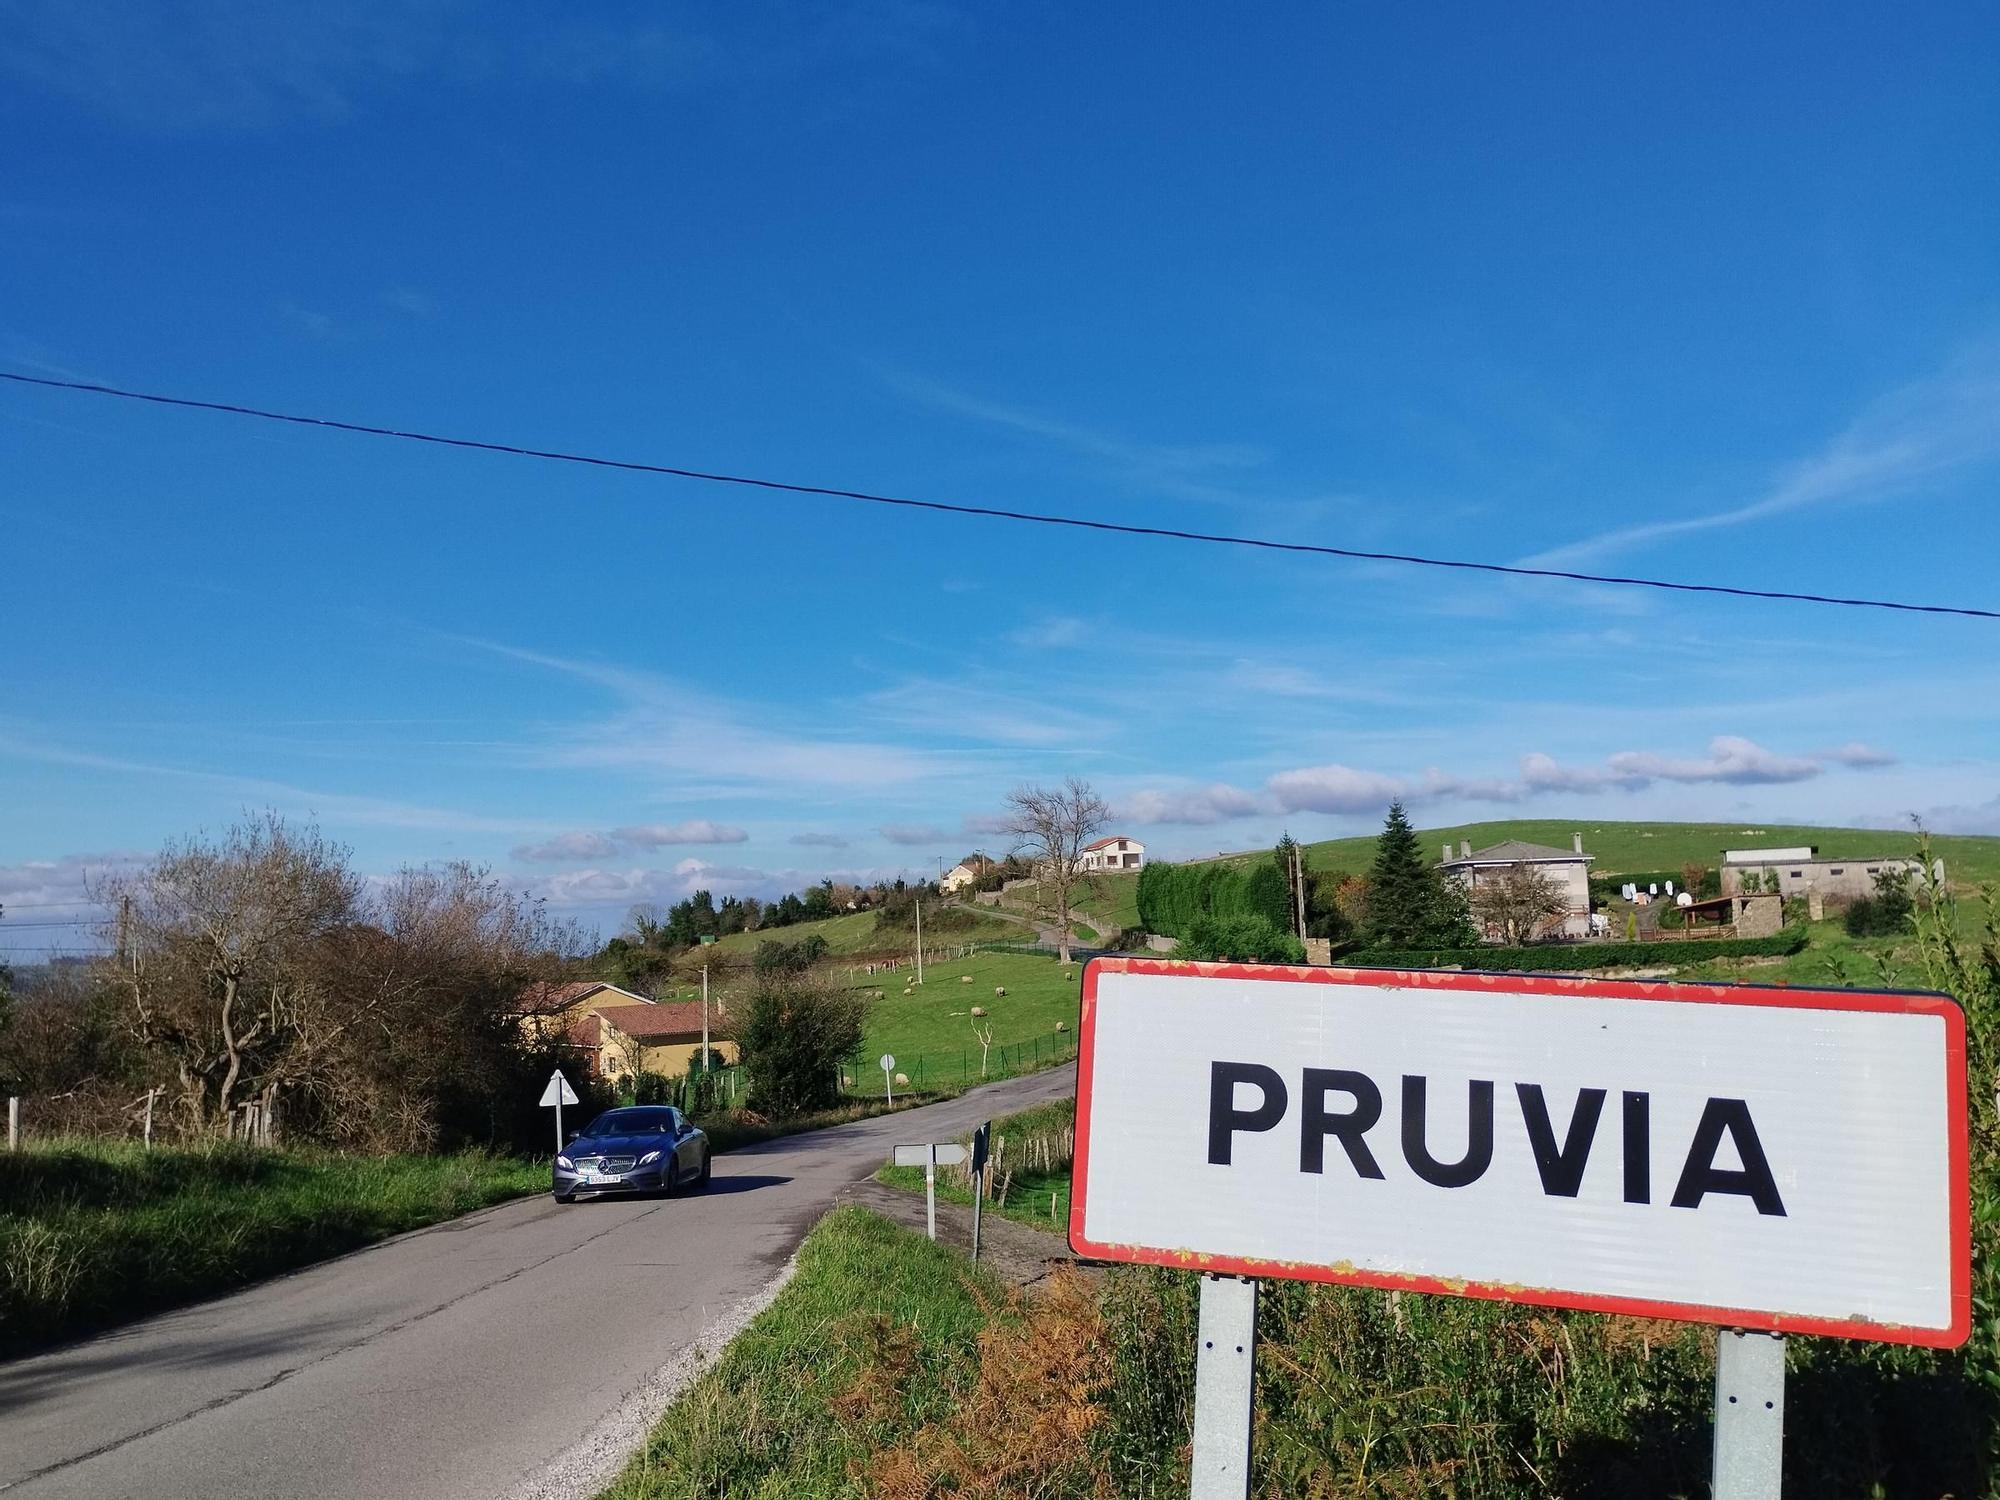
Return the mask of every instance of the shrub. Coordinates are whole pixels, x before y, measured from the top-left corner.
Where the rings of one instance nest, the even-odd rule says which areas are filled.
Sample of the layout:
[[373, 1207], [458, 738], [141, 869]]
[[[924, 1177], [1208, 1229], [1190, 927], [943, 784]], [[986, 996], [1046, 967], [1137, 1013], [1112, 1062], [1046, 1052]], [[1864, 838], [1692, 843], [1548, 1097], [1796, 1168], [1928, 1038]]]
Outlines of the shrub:
[[633, 1077], [631, 1092], [632, 1102], [641, 1105], [656, 1105], [672, 1103], [673, 1084], [665, 1075], [649, 1070], [642, 1070]]
[[1875, 896], [1856, 899], [1850, 906], [1843, 921], [1847, 932], [1855, 937], [1892, 936], [1907, 933], [1912, 929], [1915, 908], [1910, 892], [1910, 872], [1900, 869], [1885, 869], [1875, 877]]
[[1201, 916], [1194, 919], [1176, 952], [1176, 957], [1200, 960], [1231, 960], [1241, 962], [1304, 962], [1304, 947], [1295, 936], [1278, 928], [1260, 915], [1247, 914], [1228, 918]]
[[813, 934], [794, 942], [767, 940], [760, 942], [753, 957], [753, 969], [758, 976], [796, 975], [805, 973], [827, 950], [827, 942], [818, 934]]
[[795, 973], [761, 974], [747, 1004], [737, 1038], [750, 1075], [750, 1107], [781, 1118], [832, 1105], [840, 1100], [839, 1066], [859, 1049], [863, 1034], [863, 1005], [858, 998]]
[[1342, 956], [1341, 967], [1430, 968], [1452, 967], [1503, 972], [1526, 972], [1690, 963], [1711, 958], [1791, 955], [1803, 949], [1809, 937], [1805, 928], [1791, 928], [1767, 938], [1721, 939], [1692, 943], [1686, 941], [1601, 943], [1515, 948], [1461, 948], [1418, 950], [1367, 949]]

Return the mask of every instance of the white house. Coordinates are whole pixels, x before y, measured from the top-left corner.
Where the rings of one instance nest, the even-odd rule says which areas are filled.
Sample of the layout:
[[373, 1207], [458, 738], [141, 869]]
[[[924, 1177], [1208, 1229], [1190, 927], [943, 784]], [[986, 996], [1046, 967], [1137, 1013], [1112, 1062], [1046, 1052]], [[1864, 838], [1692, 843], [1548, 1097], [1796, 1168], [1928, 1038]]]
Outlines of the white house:
[[1511, 839], [1475, 852], [1468, 842], [1461, 842], [1456, 856], [1446, 843], [1441, 866], [1446, 874], [1460, 881], [1471, 895], [1483, 880], [1497, 879], [1515, 866], [1524, 864], [1534, 867], [1558, 886], [1567, 900], [1568, 910], [1564, 919], [1550, 921], [1541, 935], [1588, 936], [1590, 931], [1589, 867], [1593, 857], [1583, 853], [1581, 833], [1573, 835], [1573, 850], [1567, 851]]
[[1136, 871], [1144, 866], [1144, 844], [1127, 836], [1107, 836], [1087, 845], [1079, 856], [1078, 867], [1082, 872], [1119, 871]]
[[940, 878], [940, 888], [944, 894], [956, 894], [972, 885], [989, 863], [978, 855], [959, 862]]

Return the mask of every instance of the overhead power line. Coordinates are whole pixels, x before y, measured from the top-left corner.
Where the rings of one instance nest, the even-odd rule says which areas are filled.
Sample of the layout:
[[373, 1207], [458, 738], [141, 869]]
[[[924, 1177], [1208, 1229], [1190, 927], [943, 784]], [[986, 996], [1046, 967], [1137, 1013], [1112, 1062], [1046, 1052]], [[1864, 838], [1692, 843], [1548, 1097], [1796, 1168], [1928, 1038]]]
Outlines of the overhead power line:
[[1763, 600], [2000, 620], [2000, 610], [1960, 606], [1678, 581], [1436, 557], [1132, 524], [1090, 518], [888, 495], [836, 487], [814, 485], [381, 426], [0, 370], [0, 379], [26, 385], [447, 447], [816, 497], [990, 519], [1189, 542], [1489, 574]]

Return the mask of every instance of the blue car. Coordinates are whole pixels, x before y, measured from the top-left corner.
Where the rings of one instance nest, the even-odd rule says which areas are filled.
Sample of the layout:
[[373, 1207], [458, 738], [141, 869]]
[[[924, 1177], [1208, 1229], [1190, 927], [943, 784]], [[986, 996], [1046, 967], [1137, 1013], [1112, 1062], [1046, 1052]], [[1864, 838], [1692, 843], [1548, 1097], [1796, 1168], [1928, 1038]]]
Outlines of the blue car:
[[630, 1106], [604, 1112], [572, 1138], [554, 1160], [552, 1190], [557, 1203], [572, 1203], [578, 1196], [615, 1192], [670, 1193], [683, 1184], [705, 1188], [712, 1172], [709, 1138], [674, 1108], [666, 1106]]

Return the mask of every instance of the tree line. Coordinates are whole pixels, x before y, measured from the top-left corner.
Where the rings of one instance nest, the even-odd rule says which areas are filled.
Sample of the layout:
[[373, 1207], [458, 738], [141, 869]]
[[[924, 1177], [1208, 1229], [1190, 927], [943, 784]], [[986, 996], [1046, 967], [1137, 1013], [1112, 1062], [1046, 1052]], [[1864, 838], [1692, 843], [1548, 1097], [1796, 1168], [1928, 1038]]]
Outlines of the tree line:
[[157, 1129], [192, 1137], [223, 1132], [247, 1103], [282, 1122], [284, 1135], [350, 1149], [404, 1151], [539, 1141], [538, 1087], [562, 1058], [560, 1043], [536, 1044], [521, 1022], [520, 999], [576, 975], [589, 949], [572, 926], [550, 920], [539, 904], [504, 889], [486, 871], [460, 863], [366, 881], [351, 868], [347, 849], [273, 815], [241, 823], [218, 838], [174, 842], [143, 869], [108, 881], [93, 893], [106, 910], [109, 957], [57, 972], [14, 1000], [0, 1019], [0, 1087], [34, 1097], [40, 1122], [93, 1132], [122, 1127], [140, 1100], [153, 1099]]
[[[1286, 834], [1268, 857], [1249, 862], [1213, 861], [1191, 864], [1150, 863], [1140, 873], [1137, 895], [1140, 922], [1148, 931], [1180, 938], [1183, 956], [1273, 962], [1303, 959], [1302, 938], [1326, 939], [1335, 949], [1358, 946], [1389, 949], [1472, 947], [1480, 937], [1465, 887], [1426, 858], [1401, 803], [1391, 803], [1369, 870], [1361, 873], [1307, 869], [1301, 847]], [[1518, 896], [1522, 903], [1548, 905], [1548, 890], [1534, 889]]]

